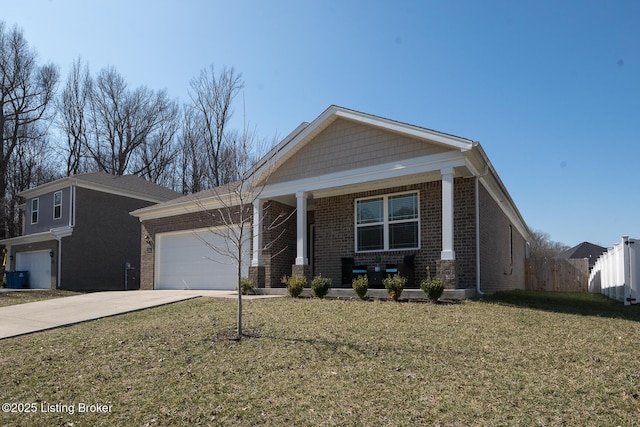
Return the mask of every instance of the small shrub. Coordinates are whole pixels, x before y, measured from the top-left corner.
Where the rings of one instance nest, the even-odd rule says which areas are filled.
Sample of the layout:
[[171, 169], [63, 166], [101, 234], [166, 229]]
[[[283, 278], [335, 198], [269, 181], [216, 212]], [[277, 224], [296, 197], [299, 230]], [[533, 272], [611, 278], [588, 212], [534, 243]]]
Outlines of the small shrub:
[[291, 276], [283, 276], [281, 282], [286, 285], [288, 291], [291, 297], [296, 298], [300, 295], [303, 289], [306, 286], [307, 282], [306, 276], [295, 274]]
[[359, 298], [364, 299], [368, 290], [368, 280], [367, 276], [363, 275], [361, 275], [354, 279], [353, 278], [352, 286], [355, 292], [358, 296]]
[[445, 287], [443, 281], [437, 278], [432, 278], [430, 274], [430, 270], [427, 266], [427, 278], [421, 282], [421, 289], [425, 294], [428, 300], [435, 303], [442, 295], [444, 291]]
[[383, 279], [383, 284], [388, 293], [390, 297], [393, 301], [398, 301], [403, 291], [406, 284], [407, 279], [397, 274]]
[[319, 298], [323, 298], [327, 294], [331, 287], [332, 280], [329, 278], [323, 277], [321, 275], [314, 277], [311, 283], [311, 288], [314, 295]]
[[242, 277], [241, 280], [240, 284], [241, 288], [241, 291], [243, 295], [252, 294], [255, 292], [255, 287], [254, 283], [252, 279], [248, 277]]

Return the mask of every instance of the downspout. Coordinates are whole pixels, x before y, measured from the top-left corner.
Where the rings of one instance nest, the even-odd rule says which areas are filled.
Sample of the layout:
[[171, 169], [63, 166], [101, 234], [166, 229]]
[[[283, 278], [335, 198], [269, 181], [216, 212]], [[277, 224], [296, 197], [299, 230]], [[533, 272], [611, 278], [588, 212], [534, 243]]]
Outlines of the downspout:
[[61, 237], [57, 237], [58, 245], [58, 255], [57, 282], [57, 288], [60, 289], [61, 287], [61, 276], [62, 278], [61, 271], [61, 267], [62, 247], [62, 241], [61, 243], [62, 238]]
[[75, 224], [75, 218], [76, 212], [75, 208], [76, 192], [76, 185], [72, 183], [71, 187], [70, 196], [70, 201], [69, 210], [70, 208], [69, 217], [69, 226], [74, 228]]
[[485, 170], [481, 175], [476, 175], [475, 180], [475, 203], [476, 235], [476, 292], [479, 296], [483, 296], [485, 293], [481, 289], [481, 272], [480, 241], [480, 217], [479, 194], [479, 179], [485, 176], [489, 173], [489, 169], [488, 165], [485, 165]]
[[483, 296], [485, 293], [481, 290], [480, 267], [481, 269], [480, 246], [480, 224], [479, 211], [480, 213], [479, 204], [479, 176], [475, 176], [475, 198], [476, 240], [476, 292], [479, 296]]

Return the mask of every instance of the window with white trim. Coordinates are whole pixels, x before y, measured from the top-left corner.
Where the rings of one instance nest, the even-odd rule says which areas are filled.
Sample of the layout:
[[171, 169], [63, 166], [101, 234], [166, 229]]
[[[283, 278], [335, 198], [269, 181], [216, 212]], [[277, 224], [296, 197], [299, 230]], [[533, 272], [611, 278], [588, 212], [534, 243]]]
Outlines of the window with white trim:
[[53, 214], [53, 219], [56, 220], [61, 218], [62, 216], [62, 191], [58, 191], [54, 193]]
[[31, 202], [31, 224], [36, 224], [38, 223], [39, 209], [39, 200], [38, 198], [34, 198]]
[[359, 199], [355, 200], [356, 233], [355, 237], [356, 245], [356, 252], [391, 250], [419, 249], [419, 232], [420, 228], [419, 211], [419, 202], [418, 191], [409, 193], [402, 193]]

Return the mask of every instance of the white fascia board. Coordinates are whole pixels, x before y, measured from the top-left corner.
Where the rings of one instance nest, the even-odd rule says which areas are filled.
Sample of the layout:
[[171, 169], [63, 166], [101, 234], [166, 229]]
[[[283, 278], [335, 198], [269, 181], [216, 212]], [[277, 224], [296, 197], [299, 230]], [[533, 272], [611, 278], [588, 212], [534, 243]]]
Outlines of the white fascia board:
[[26, 198], [31, 198], [40, 196], [52, 192], [64, 189], [73, 185], [77, 187], [105, 193], [157, 203], [165, 201], [165, 199], [159, 199], [144, 193], [129, 191], [82, 180], [72, 177], [66, 177], [40, 185], [37, 187], [20, 192], [19, 195]]
[[269, 158], [262, 162], [263, 166], [256, 171], [256, 177], [260, 177], [269, 167], [277, 166], [294, 152], [303, 141], [314, 137], [337, 118], [341, 118], [406, 136], [442, 145], [448, 148], [465, 152], [471, 150], [475, 144], [470, 140], [407, 124], [343, 108], [333, 105], [326, 110], [311, 123], [301, 125], [276, 147], [275, 152], [268, 153]]
[[69, 177], [65, 177], [60, 179], [43, 184], [33, 188], [22, 191], [18, 195], [25, 198], [31, 198], [36, 197], [71, 186], [73, 183], [73, 179]]
[[467, 167], [480, 181], [493, 199], [526, 240], [531, 242], [532, 238], [531, 232], [501, 179], [480, 144], [476, 142], [472, 151], [468, 156]]
[[149, 196], [148, 194], [136, 192], [128, 191], [98, 184], [81, 180], [77, 180], [73, 183], [76, 187], [88, 189], [114, 195], [126, 197], [155, 203], [159, 203], [167, 200], [165, 199], [160, 199], [156, 197]]
[[467, 151], [473, 148], [473, 141], [467, 139], [445, 134], [427, 129], [403, 123], [350, 110], [345, 110], [337, 107], [333, 114], [340, 117], [397, 133], [440, 144], [463, 151]]
[[176, 216], [193, 213], [217, 209], [223, 209], [240, 205], [242, 202], [238, 196], [234, 194], [223, 194], [225, 195], [211, 196], [199, 200], [195, 198], [191, 200], [178, 204], [167, 206], [161, 206], [157, 205], [143, 208], [129, 213], [141, 221]]
[[0, 245], [10, 246], [35, 243], [61, 239], [63, 237], [71, 236], [73, 232], [73, 227], [60, 227], [48, 231], [21, 236], [0, 240]]
[[531, 232], [528, 227], [519, 214], [509, 195], [499, 190], [495, 184], [495, 180], [491, 179], [491, 175], [483, 177], [479, 177], [479, 179], [492, 198], [511, 222], [521, 234], [528, 243], [532, 240]]
[[392, 187], [392, 179], [436, 171], [446, 168], [452, 168], [465, 166], [465, 155], [459, 152], [453, 151], [439, 154], [418, 157], [395, 162], [355, 169], [275, 184], [266, 184], [261, 194], [261, 199], [293, 194], [300, 191], [310, 192], [374, 181], [389, 180]]

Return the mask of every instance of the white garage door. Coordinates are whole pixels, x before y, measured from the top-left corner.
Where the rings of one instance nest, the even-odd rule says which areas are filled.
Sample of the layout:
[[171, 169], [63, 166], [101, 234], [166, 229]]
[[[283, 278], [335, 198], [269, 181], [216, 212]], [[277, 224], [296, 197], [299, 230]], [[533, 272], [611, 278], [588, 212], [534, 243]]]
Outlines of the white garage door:
[[16, 254], [16, 271], [29, 271], [29, 287], [33, 289], [51, 289], [51, 257], [49, 251], [45, 249], [45, 251], [21, 252]]
[[[232, 258], [218, 253], [209, 246], [226, 250], [227, 242], [225, 238], [206, 229], [186, 232], [162, 233], [156, 236], [155, 288], [160, 289], [235, 290], [237, 286], [237, 265]], [[242, 276], [246, 276], [248, 271], [248, 262], [243, 262]], [[245, 260], [248, 260], [248, 248], [249, 244], [247, 241], [246, 246]], [[224, 232], [222, 228], [216, 231]]]

